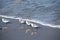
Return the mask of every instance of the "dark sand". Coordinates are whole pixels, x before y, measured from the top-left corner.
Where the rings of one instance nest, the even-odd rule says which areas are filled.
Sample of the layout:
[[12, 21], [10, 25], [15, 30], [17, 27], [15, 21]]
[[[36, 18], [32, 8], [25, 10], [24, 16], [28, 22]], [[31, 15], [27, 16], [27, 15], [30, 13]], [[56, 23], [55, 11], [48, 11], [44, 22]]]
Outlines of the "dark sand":
[[[32, 29], [31, 27], [25, 24], [18, 23], [20, 22], [18, 20], [14, 20], [10, 19], [11, 21], [11, 23], [6, 25], [7, 24], [1, 23], [1, 22], [0, 20], [0, 25], [7, 26], [8, 28], [9, 29], [0, 31], [0, 40], [60, 40], [60, 29], [56, 28], [52, 28], [40, 25], [41, 28], [37, 29], [39, 30], [33, 29], [35, 32], [35, 30], [40, 33], [37, 34], [32, 36], [30, 33], [25, 33], [25, 30], [20, 30], [19, 27], [31, 28]], [[0, 19], [1, 19], [1, 18], [0, 17]]]

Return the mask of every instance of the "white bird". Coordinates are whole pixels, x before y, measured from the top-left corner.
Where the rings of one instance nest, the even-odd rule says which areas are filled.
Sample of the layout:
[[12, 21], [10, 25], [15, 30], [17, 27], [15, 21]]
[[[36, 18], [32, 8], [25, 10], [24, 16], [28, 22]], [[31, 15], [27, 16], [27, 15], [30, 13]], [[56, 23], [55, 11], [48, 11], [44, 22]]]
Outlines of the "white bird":
[[27, 26], [28, 25], [30, 25], [32, 24], [28, 21], [26, 21]]
[[2, 22], [7, 23], [11, 21], [4, 18], [2, 18]]
[[21, 23], [25, 23], [25, 20], [23, 19], [19, 19], [20, 24]]
[[34, 28], [40, 27], [36, 24], [32, 23], [31, 23], [31, 26]]

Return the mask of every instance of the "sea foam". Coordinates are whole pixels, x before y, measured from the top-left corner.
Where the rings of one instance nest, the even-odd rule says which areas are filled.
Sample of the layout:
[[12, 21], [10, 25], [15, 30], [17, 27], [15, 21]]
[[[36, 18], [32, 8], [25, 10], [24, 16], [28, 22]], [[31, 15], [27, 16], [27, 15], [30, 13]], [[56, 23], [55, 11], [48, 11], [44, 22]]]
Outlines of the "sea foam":
[[[32, 20], [28, 19], [23, 19], [22, 17], [22, 21], [23, 20], [31, 22], [37, 23], [44, 26], [47, 26], [55, 28], [60, 28], [60, 25], [56, 25], [45, 23], [41, 21]], [[17, 20], [21, 19], [20, 17], [12, 16], [0, 15], [0, 17], [3, 17], [13, 19], [17, 19]]]

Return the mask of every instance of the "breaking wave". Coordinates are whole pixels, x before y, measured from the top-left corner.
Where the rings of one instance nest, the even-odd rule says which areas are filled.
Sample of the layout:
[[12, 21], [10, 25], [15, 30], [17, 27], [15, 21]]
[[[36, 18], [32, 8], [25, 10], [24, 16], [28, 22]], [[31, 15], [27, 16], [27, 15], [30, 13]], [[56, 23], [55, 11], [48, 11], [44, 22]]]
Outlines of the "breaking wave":
[[[54, 25], [42, 22], [42, 21], [31, 20], [29, 19], [23, 19], [22, 17], [22, 20], [26, 20], [32, 22], [37, 23], [44, 26], [47, 26], [55, 28], [60, 28], [60, 25]], [[10, 18], [11, 19], [15, 19], [19, 20], [21, 17], [12, 16], [0, 15], [0, 17]]]

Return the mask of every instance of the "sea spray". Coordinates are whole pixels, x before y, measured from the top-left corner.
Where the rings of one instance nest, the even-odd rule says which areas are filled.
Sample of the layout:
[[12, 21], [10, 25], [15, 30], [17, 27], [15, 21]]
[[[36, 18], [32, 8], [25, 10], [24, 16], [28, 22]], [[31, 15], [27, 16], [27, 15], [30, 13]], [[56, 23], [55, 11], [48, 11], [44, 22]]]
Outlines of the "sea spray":
[[[60, 28], [60, 25], [54, 25], [46, 23], [39, 21], [27, 19], [23, 19], [22, 17], [22, 20], [28, 21], [40, 24], [44, 26], [47, 26], [55, 28]], [[19, 21], [20, 17], [12, 16], [10, 16], [0, 15], [0, 17], [3, 17], [13, 19], [18, 19]]]

